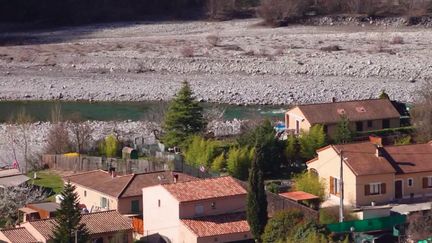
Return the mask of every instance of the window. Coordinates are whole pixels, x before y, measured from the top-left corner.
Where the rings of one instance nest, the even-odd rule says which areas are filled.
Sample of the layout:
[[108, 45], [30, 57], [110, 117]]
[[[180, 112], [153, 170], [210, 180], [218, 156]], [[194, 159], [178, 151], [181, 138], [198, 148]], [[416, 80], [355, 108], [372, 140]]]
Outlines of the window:
[[100, 204], [101, 208], [109, 208], [109, 202], [107, 198], [103, 197], [101, 197], [101, 199]]
[[161, 200], [158, 200], [158, 207], [162, 206], [161, 205]]
[[367, 123], [367, 127], [370, 128], [373, 126], [373, 121], [372, 120], [368, 120]]
[[340, 181], [339, 179], [332, 177], [330, 177], [330, 193], [334, 195], [339, 195], [340, 191], [340, 184], [339, 186]]
[[131, 203], [131, 212], [134, 213], [138, 213], [140, 212], [139, 207], [139, 200], [132, 200]]
[[380, 194], [381, 190], [381, 184], [379, 183], [373, 183], [371, 184], [370, 185], [370, 195]]
[[214, 209], [216, 209], [216, 203], [214, 202], [211, 203], [211, 208]]
[[388, 119], [383, 119], [382, 122], [382, 128], [385, 129], [390, 127], [390, 120]]
[[356, 123], [356, 131], [360, 132], [363, 131], [363, 122], [361, 121], [357, 122]]
[[424, 177], [423, 180], [423, 188], [431, 188], [432, 186], [432, 176], [428, 176], [430, 177]]
[[365, 195], [374, 195], [385, 194], [386, 192], [386, 184], [384, 183], [370, 183], [365, 185]]
[[84, 191], [84, 197], [88, 196], [87, 195], [87, 191], [85, 189]]
[[407, 182], [409, 187], [412, 187], [413, 185], [413, 178], [408, 178], [408, 181]]
[[196, 215], [200, 215], [204, 213], [204, 207], [201, 205], [196, 205], [195, 208], [195, 213]]

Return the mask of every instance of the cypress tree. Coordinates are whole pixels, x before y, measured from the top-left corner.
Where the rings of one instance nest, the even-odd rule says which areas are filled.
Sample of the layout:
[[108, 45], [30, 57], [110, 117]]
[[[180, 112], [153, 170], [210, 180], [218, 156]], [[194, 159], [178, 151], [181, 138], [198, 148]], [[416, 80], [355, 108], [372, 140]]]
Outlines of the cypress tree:
[[202, 108], [193, 96], [193, 93], [187, 81], [184, 81], [182, 87], [171, 102], [168, 108], [167, 114], [166, 114], [163, 126], [165, 133], [162, 140], [167, 147], [181, 146], [190, 135], [200, 133], [204, 129], [206, 124], [203, 117]]
[[64, 198], [60, 204], [60, 208], [56, 212], [55, 225], [53, 233], [54, 237], [53, 238], [55, 242], [62, 243], [71, 243], [75, 242], [75, 234], [77, 231], [77, 242], [84, 243], [88, 242], [90, 240], [89, 236], [89, 232], [85, 224], [80, 223], [82, 217], [79, 206], [79, 202], [77, 193], [75, 193], [75, 186], [69, 183], [67, 183], [61, 195]]
[[267, 203], [266, 194], [264, 186], [264, 182], [263, 173], [261, 167], [264, 160], [263, 148], [262, 144], [257, 143], [255, 150], [255, 157], [252, 163], [252, 167], [249, 174], [249, 182], [247, 198], [247, 220], [249, 224], [252, 233], [254, 237], [257, 242], [261, 242], [261, 236], [267, 223]]
[[338, 123], [336, 132], [335, 137], [335, 142], [339, 144], [344, 144], [349, 142], [352, 141], [353, 134], [352, 133], [349, 127], [349, 120], [345, 117], [347, 116], [341, 116], [341, 121]]

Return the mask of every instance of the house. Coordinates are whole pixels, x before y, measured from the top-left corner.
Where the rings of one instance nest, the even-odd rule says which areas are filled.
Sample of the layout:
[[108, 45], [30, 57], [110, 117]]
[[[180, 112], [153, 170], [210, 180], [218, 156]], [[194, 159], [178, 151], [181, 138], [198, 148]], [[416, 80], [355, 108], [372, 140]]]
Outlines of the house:
[[10, 187], [14, 187], [22, 185], [26, 183], [30, 178], [23, 174], [17, 169], [8, 169], [4, 170], [0, 170], [0, 188]]
[[341, 116], [345, 116], [349, 121], [351, 131], [361, 132], [400, 127], [400, 114], [391, 101], [387, 99], [369, 99], [367, 100], [363, 100], [349, 101], [326, 103], [299, 105], [287, 111], [285, 115], [285, 123], [287, 130], [299, 134], [302, 130], [307, 131], [313, 126], [317, 124], [322, 124], [327, 134], [330, 138], [334, 137], [338, 124], [341, 120]]
[[328, 200], [337, 203], [339, 202], [341, 189], [339, 184], [340, 180], [340, 165], [342, 159], [343, 178], [344, 204], [356, 206], [364, 206], [374, 204], [385, 204], [397, 201], [402, 202], [420, 198], [426, 199], [432, 195], [432, 143], [395, 146], [383, 146], [378, 139], [372, 139], [369, 141], [340, 145], [332, 145], [322, 148], [317, 151], [318, 157], [307, 162], [307, 166], [309, 171], [316, 174], [327, 181], [326, 189], [329, 196]]
[[0, 230], [0, 242], [13, 243], [36, 243], [38, 242], [34, 236], [28, 231], [23, 227], [17, 227], [19, 228], [4, 229]]
[[173, 183], [175, 180], [179, 182], [198, 179], [197, 178], [181, 173], [166, 171], [153, 172], [136, 174], [121, 175], [115, 175], [115, 172], [110, 173], [102, 170], [97, 170], [93, 171], [87, 172], [72, 175], [64, 178], [65, 182], [69, 182], [75, 186], [80, 199], [80, 203], [91, 212], [106, 210], [116, 210], [122, 214], [141, 214], [142, 210], [142, 188], [157, 185], [163, 183]]
[[[105, 242], [114, 242], [131, 243], [133, 242], [132, 235], [132, 227], [130, 221], [114, 210], [112, 211], [108, 211], [84, 214], [82, 216], [81, 223], [84, 223], [89, 231], [91, 240], [90, 242], [104, 243]], [[17, 243], [21, 242], [25, 243], [34, 242], [40, 242], [44, 243], [49, 242], [53, 242], [53, 232], [55, 225], [55, 219], [41, 219], [43, 220], [38, 220], [26, 222], [20, 225], [19, 228], [0, 230], [0, 242], [3, 241]]]
[[[249, 241], [253, 242], [249, 226], [246, 220], [245, 209], [246, 211], [246, 190], [231, 176], [222, 177], [200, 180], [159, 185], [143, 188], [143, 214], [145, 235], [160, 235], [165, 241], [174, 243], [215, 242], [235, 242], [240, 241], [245, 242]], [[149, 242], [158, 242], [156, 238], [155, 240]]]
[[60, 208], [60, 205], [54, 202], [43, 202], [41, 203], [36, 203], [28, 204], [24, 207], [19, 209], [19, 213], [23, 215], [22, 220], [23, 222], [35, 220], [40, 219], [46, 219], [55, 217], [56, 210]]

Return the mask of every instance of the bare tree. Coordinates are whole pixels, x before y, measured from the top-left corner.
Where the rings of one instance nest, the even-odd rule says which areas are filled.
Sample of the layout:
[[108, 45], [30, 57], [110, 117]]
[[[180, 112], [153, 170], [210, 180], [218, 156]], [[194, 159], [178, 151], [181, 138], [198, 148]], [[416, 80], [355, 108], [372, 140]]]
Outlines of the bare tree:
[[51, 109], [51, 119], [52, 125], [48, 133], [47, 142], [44, 149], [45, 153], [59, 154], [71, 151], [71, 145], [70, 136], [67, 125], [63, 122], [63, 118], [60, 105], [58, 103]]
[[13, 156], [16, 161], [18, 161], [18, 155], [22, 155], [24, 162], [24, 171], [27, 172], [29, 168], [30, 156], [29, 148], [30, 136], [30, 130], [32, 118], [29, 114], [27, 114], [25, 110], [21, 110], [17, 115], [10, 120], [11, 125], [7, 126], [7, 137], [12, 148]]
[[87, 152], [90, 150], [92, 143], [93, 140], [92, 133], [93, 130], [87, 122], [83, 122], [78, 115], [75, 115], [71, 121], [69, 123], [69, 128], [72, 133], [72, 143], [75, 148], [75, 152], [82, 153]]
[[410, 240], [416, 242], [420, 240], [428, 238], [432, 233], [432, 210], [427, 210], [429, 211], [424, 211], [415, 213], [409, 216], [408, 220], [409, 224], [407, 231], [407, 234]]
[[0, 217], [6, 221], [6, 226], [13, 226], [17, 224], [19, 219], [18, 214], [18, 209], [30, 203], [43, 201], [47, 198], [47, 194], [41, 189], [37, 187], [30, 185], [23, 185], [21, 186], [0, 188]]
[[415, 96], [418, 98], [411, 112], [412, 123], [416, 129], [416, 141], [421, 142], [427, 142], [432, 140], [432, 80], [427, 80], [421, 88], [417, 91]]

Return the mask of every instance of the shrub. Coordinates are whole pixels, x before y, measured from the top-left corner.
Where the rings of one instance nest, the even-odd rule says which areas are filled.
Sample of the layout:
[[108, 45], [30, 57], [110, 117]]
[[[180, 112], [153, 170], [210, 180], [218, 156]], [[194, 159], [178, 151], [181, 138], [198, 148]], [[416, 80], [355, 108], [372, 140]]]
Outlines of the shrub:
[[282, 241], [286, 239], [297, 224], [301, 223], [304, 217], [303, 213], [297, 209], [289, 209], [291, 210], [281, 211], [276, 213], [268, 222], [266, 226], [263, 234], [262, 239], [264, 243], [269, 243]]
[[194, 55], [194, 49], [190, 46], [186, 46], [180, 49], [180, 54], [184, 57], [193, 57]]
[[321, 47], [320, 50], [323, 51], [328, 52], [339, 51], [343, 49], [338, 45], [331, 45], [329, 46]]
[[[337, 207], [333, 207], [321, 208], [319, 212], [319, 218], [320, 224], [329, 224], [338, 223], [339, 221], [339, 207], [335, 206]], [[349, 212], [349, 211], [345, 209], [344, 212], [344, 220], [347, 221], [358, 220], [358, 217], [357, 217]]]
[[212, 163], [211, 169], [214, 171], [220, 172], [221, 171], [226, 167], [226, 163], [227, 163], [225, 159], [225, 153], [222, 153], [214, 159]]
[[211, 140], [207, 140], [202, 137], [198, 135], [194, 135], [190, 140], [190, 142], [184, 154], [185, 159], [186, 163], [195, 166], [205, 166], [206, 168], [210, 168], [218, 153], [217, 149], [219, 145], [218, 141]]
[[238, 179], [242, 180], [246, 180], [248, 177], [248, 171], [251, 165], [251, 162], [254, 156], [254, 149], [249, 149], [249, 147], [240, 147], [238, 148], [234, 147], [229, 150], [227, 157], [227, 169], [229, 173], [229, 174]]
[[391, 41], [390, 43], [393, 44], [404, 44], [404, 40], [402, 36], [394, 36]]
[[412, 139], [410, 135], [406, 135], [406, 136], [399, 137], [394, 141], [394, 145], [407, 145], [411, 144], [411, 141]]
[[304, 0], [262, 0], [261, 5], [259, 6], [257, 11], [259, 16], [263, 19], [266, 24], [277, 27], [278, 26], [284, 26], [298, 18], [302, 17], [307, 7], [308, 3]]
[[309, 132], [304, 132], [303, 130], [299, 139], [300, 147], [300, 152], [302, 157], [307, 160], [313, 158], [316, 154], [316, 150], [319, 148], [323, 147], [327, 144], [326, 141], [326, 136], [324, 132], [324, 129], [322, 125], [316, 125], [312, 126]]
[[294, 182], [295, 180], [294, 186], [295, 190], [299, 191], [303, 191], [317, 196], [319, 197], [321, 202], [324, 201], [325, 195], [325, 190], [326, 184], [324, 179], [321, 179], [317, 176], [311, 173], [307, 172], [296, 175], [294, 178]]
[[217, 46], [220, 44], [220, 40], [219, 36], [215, 35], [208, 35], [206, 38], [208, 43], [212, 46], [216, 47]]

